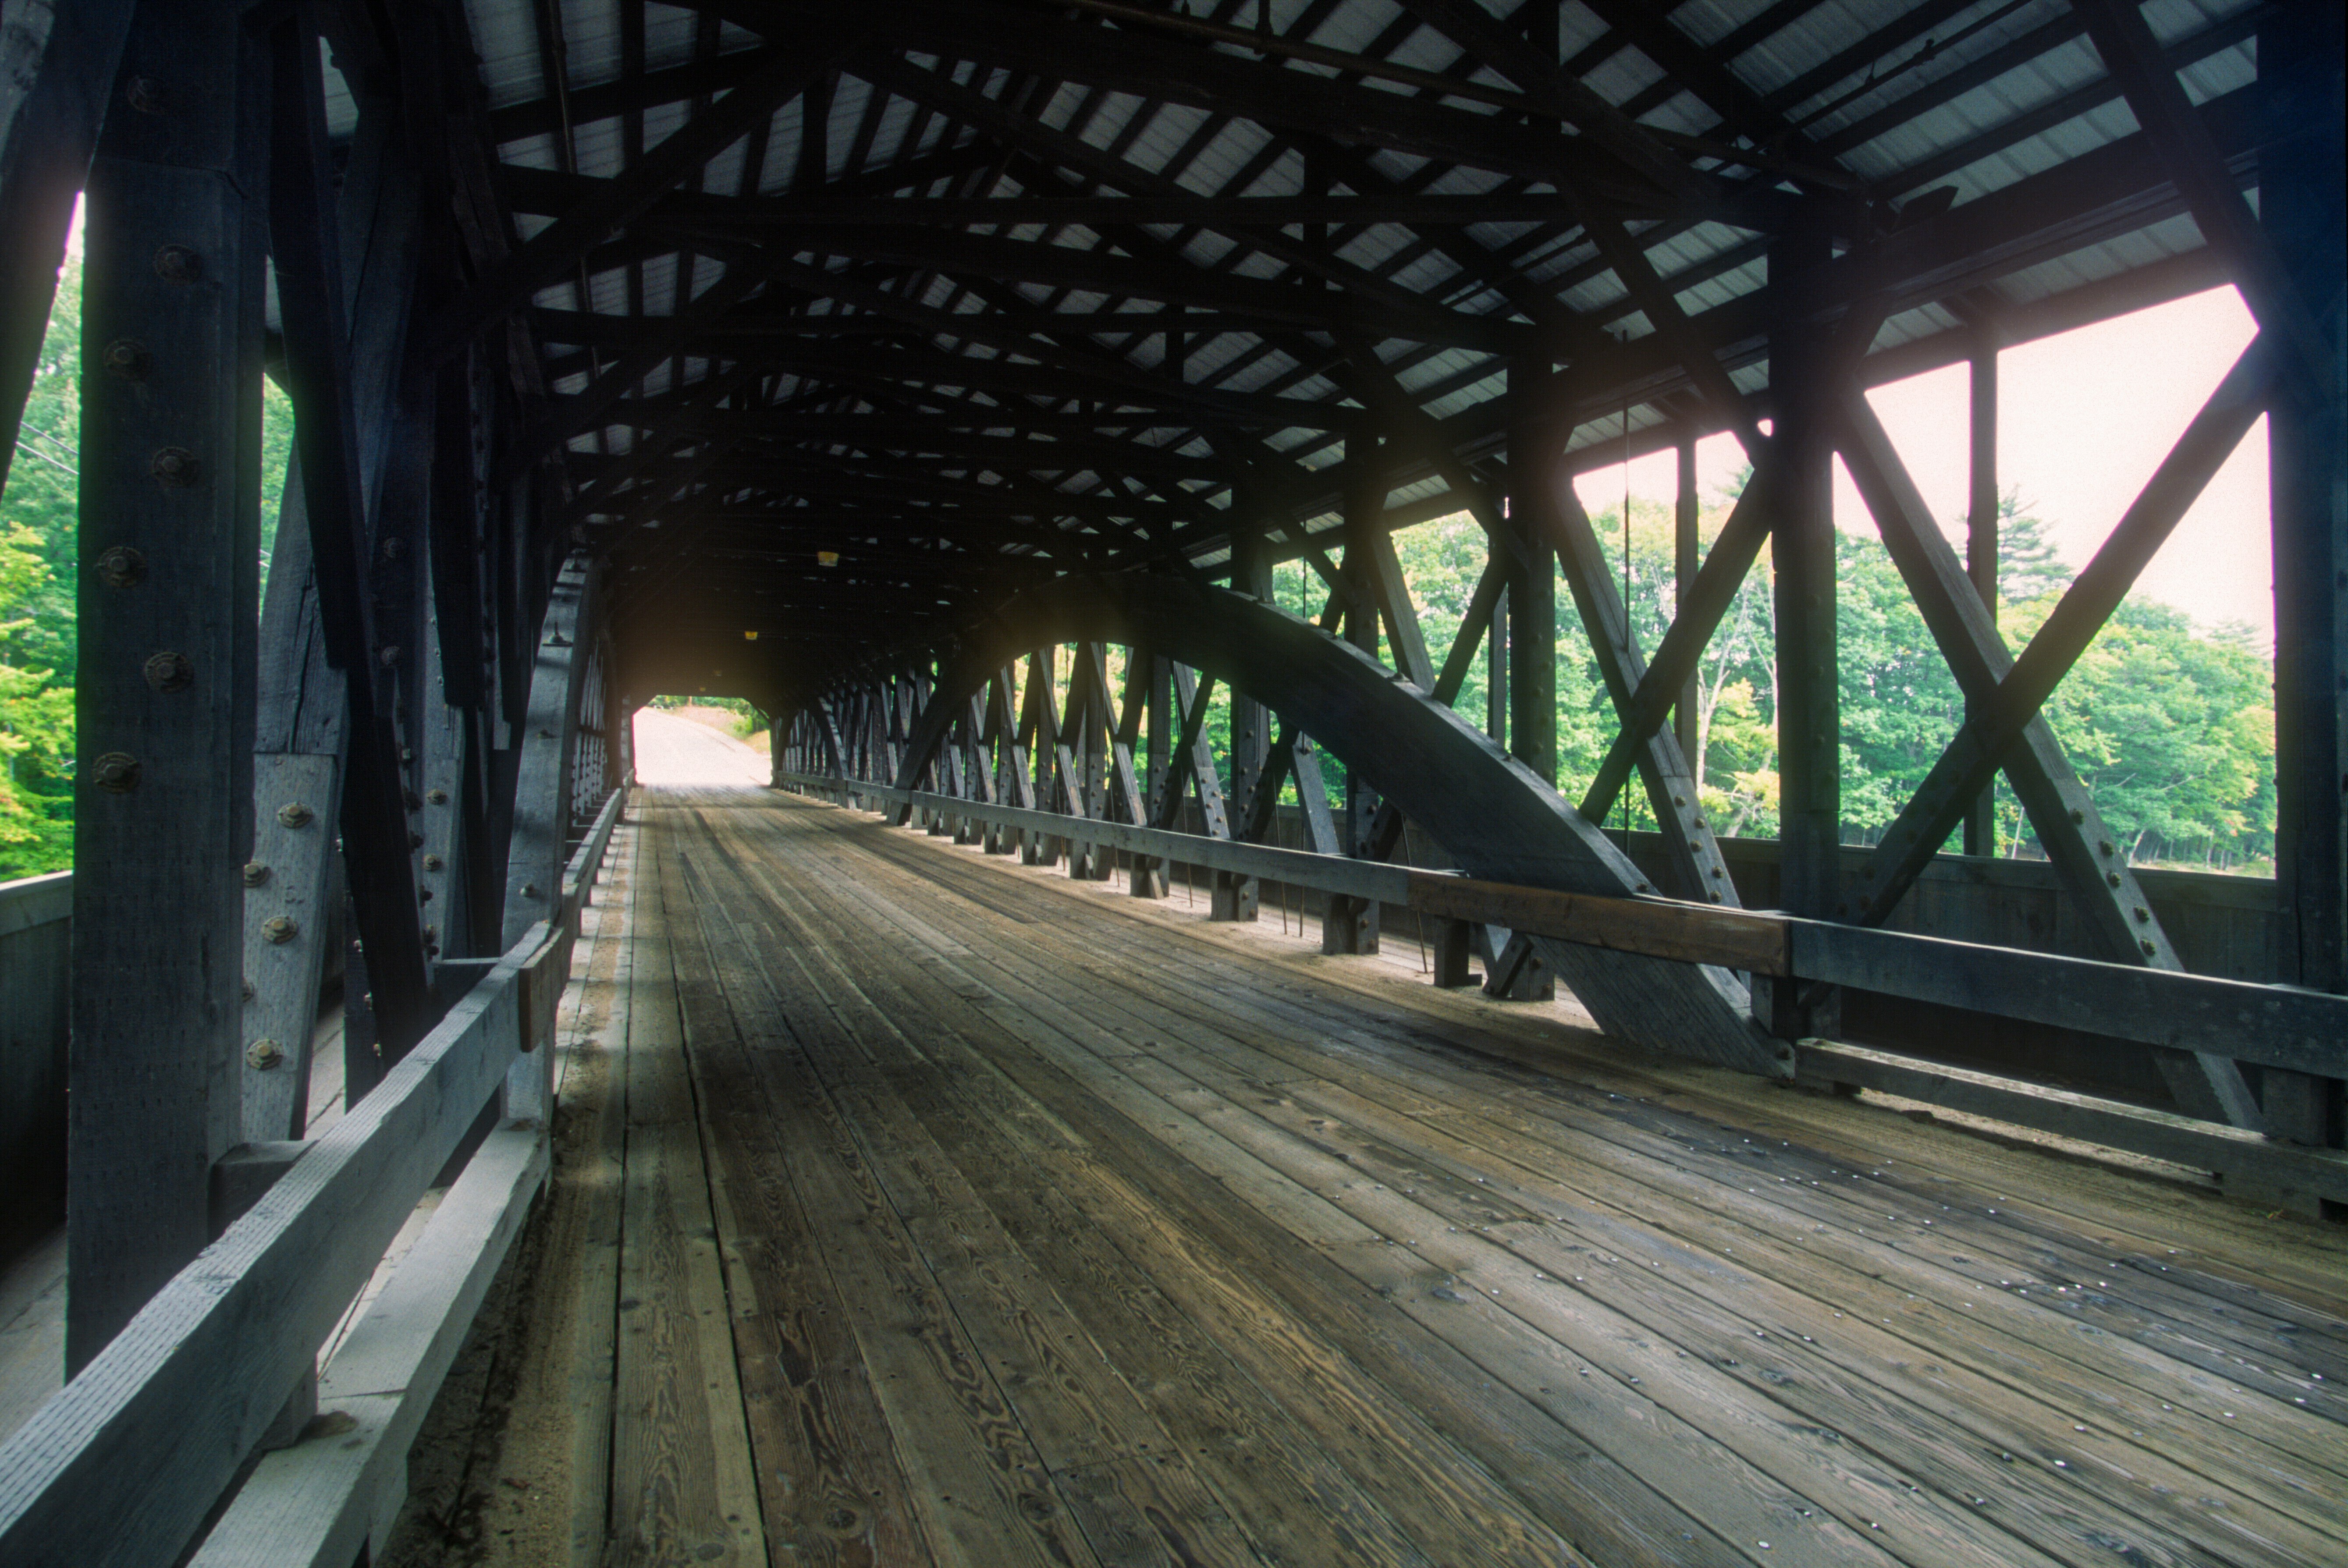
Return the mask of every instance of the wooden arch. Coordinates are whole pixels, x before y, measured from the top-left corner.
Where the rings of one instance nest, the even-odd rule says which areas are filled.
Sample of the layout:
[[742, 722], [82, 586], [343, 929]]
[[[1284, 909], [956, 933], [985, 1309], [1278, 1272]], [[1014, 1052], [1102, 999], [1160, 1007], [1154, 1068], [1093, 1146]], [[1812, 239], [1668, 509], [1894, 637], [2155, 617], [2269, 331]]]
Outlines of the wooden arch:
[[[1267, 706], [1328, 750], [1431, 836], [1471, 876], [1549, 888], [1620, 897], [1654, 891], [1634, 865], [1551, 787], [1455, 712], [1363, 651], [1292, 613], [1248, 595], [1182, 579], [1135, 573], [1066, 579], [1013, 598], [953, 640], [900, 765], [899, 786], [915, 788], [967, 702], [1012, 658], [1043, 644], [1102, 640], [1138, 646], [1200, 669]], [[1607, 1032], [1638, 1044], [1749, 1071], [1784, 1075], [1791, 1054], [1754, 1022], [1745, 981], [1726, 970], [1536, 938], [1538, 949]]]

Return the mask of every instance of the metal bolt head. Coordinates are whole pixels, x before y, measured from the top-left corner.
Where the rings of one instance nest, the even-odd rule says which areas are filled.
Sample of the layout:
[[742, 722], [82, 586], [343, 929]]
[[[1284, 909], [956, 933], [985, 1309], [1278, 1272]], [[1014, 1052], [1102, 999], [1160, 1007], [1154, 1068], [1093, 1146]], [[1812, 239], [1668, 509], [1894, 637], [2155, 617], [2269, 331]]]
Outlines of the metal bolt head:
[[309, 806], [296, 800], [282, 805], [275, 814], [278, 821], [284, 827], [297, 829], [309, 824], [313, 819], [314, 814]]
[[107, 549], [99, 556], [97, 565], [101, 580], [113, 588], [127, 588], [143, 580], [147, 574], [147, 561], [142, 552], [129, 546], [115, 546]]
[[423, 868], [428, 872], [436, 872], [441, 870], [444, 865], [443, 859], [439, 855], [428, 854], [423, 857]]
[[270, 879], [273, 871], [267, 864], [257, 861], [245, 863], [242, 871], [243, 885], [249, 887], [263, 886]]
[[176, 244], [167, 244], [157, 251], [153, 262], [156, 273], [167, 281], [176, 282], [191, 282], [199, 280], [203, 274], [202, 259], [198, 252], [188, 247]]
[[387, 668], [396, 667], [400, 661], [404, 651], [396, 644], [384, 646], [378, 652], [379, 663]]
[[520, 895], [525, 897], [533, 898], [540, 897], [539, 887], [533, 883], [524, 883], [520, 889]]
[[125, 379], [134, 381], [143, 379], [151, 368], [151, 357], [144, 344], [133, 339], [122, 338], [111, 342], [102, 353], [103, 362], [108, 371]]
[[447, 790], [438, 788], [428, 789], [425, 797], [427, 804], [438, 805], [446, 804], [449, 799]]
[[125, 98], [131, 108], [142, 114], [160, 115], [169, 111], [169, 95], [162, 83], [151, 77], [140, 75], [132, 77], [126, 85]]
[[178, 692], [185, 690], [193, 684], [195, 673], [191, 661], [177, 651], [165, 651], [155, 653], [145, 663], [143, 672], [147, 684], [159, 692]]
[[299, 924], [289, 917], [281, 915], [273, 917], [263, 922], [262, 928], [263, 935], [271, 943], [280, 945], [289, 942], [299, 933]]
[[253, 1041], [248, 1046], [244, 1054], [247, 1065], [257, 1071], [271, 1071], [281, 1065], [284, 1059], [284, 1052], [279, 1042], [273, 1039], [263, 1038]]
[[419, 904], [428, 904], [434, 897], [433, 889], [427, 887], [418, 889]]
[[140, 764], [137, 759], [125, 753], [112, 752], [100, 755], [92, 765], [92, 780], [98, 787], [112, 793], [128, 794], [136, 788], [139, 779]]
[[168, 446], [157, 451], [150, 461], [150, 472], [160, 482], [174, 488], [192, 487], [199, 479], [200, 465], [195, 456], [184, 447]]
[[242, 999], [246, 1001], [252, 1001], [256, 997], [256, 989], [252, 980], [248, 978], [242, 982]]

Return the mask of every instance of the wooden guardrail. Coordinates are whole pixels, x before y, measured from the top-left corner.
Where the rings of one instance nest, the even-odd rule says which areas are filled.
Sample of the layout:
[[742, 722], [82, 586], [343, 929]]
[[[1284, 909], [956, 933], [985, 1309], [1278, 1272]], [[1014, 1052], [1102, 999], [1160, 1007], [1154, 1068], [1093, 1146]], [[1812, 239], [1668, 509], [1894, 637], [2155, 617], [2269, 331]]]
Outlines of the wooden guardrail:
[[[318, 1349], [520, 1053], [548, 1042], [582, 908], [623, 807], [616, 789], [568, 865], [556, 917], [532, 926], [450, 1009], [438, 1025], [327, 1132], [306, 1146], [263, 1197], [153, 1297], [121, 1333], [0, 1448], [0, 1561], [15, 1568], [177, 1562], [315, 1358]], [[428, 1378], [402, 1385], [418, 1414], [436, 1391], [445, 1359]], [[493, 1143], [496, 1160], [545, 1167], [510, 1138]], [[504, 1182], [510, 1201], [526, 1205], [536, 1180]], [[523, 1129], [526, 1143], [543, 1151], [544, 1126]], [[458, 1294], [466, 1319], [479, 1296]], [[486, 1229], [511, 1235], [510, 1223]]]
[[[2348, 1076], [2348, 996], [2167, 971], [1650, 897], [1600, 897], [1490, 882], [1451, 874], [1013, 807], [819, 774], [783, 773], [776, 782], [839, 799], [880, 802], [1188, 865], [1406, 907], [1432, 917], [1475, 921], [1572, 942], [1764, 975], [1845, 986], [2165, 1048], [2215, 1053], [2246, 1062], [2330, 1077]], [[1977, 1074], [1952, 1076], [1937, 1066], [1887, 1067], [1893, 1056], [1797, 1041], [1798, 1074], [1911, 1094], [1929, 1080], [1982, 1113], [2219, 1171], [2260, 1172], [2260, 1178], [2348, 1202], [2348, 1155], [2268, 1142], [2256, 1134]]]

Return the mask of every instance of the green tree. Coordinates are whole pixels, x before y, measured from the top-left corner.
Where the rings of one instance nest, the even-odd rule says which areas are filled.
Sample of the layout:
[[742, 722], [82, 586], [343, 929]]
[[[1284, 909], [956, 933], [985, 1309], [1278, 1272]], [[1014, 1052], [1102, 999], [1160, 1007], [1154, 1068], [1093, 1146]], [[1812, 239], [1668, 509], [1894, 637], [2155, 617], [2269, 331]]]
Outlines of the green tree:
[[33, 662], [39, 646], [53, 640], [39, 636], [36, 609], [54, 589], [39, 536], [19, 523], [0, 529], [0, 880], [69, 867], [72, 855], [71, 786], [74, 737], [73, 691], [55, 679], [55, 670]]

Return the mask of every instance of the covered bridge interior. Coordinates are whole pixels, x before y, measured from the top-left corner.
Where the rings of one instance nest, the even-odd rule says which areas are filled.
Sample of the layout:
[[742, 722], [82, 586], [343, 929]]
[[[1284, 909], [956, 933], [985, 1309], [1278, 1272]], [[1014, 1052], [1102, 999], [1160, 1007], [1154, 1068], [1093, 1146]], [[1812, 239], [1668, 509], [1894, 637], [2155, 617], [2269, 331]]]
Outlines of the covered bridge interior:
[[[71, 231], [83, 259], [74, 870], [0, 889], [10, 1265], [0, 1281], [0, 1563], [2314, 1563], [2348, 1559], [2348, 1278], [2336, 1220], [2348, 1196], [2348, 518], [2340, 8], [2273, 0], [901, 0], [855, 7], [767, 0], [10, 0], [0, 44], [0, 409], [22, 406]], [[2272, 478], [2276, 875], [2222, 880], [2136, 867], [2044, 710], [2212, 477], [2262, 418]], [[2258, 330], [2089, 561], [2025, 639], [1997, 604], [2000, 351], [2230, 283]], [[1857, 821], [1840, 784], [1855, 661], [1838, 653], [1836, 467], [1849, 475], [1961, 699], [1937, 761], [1889, 821]], [[1776, 837], [1724, 836], [1699, 793], [1691, 680], [1756, 572], [1774, 647]], [[1668, 626], [1645, 625], [1571, 481], [1582, 470], [1671, 450], [1681, 473]], [[1972, 512], [1944, 532], [1866, 390], [1958, 364], [1971, 378]], [[756, 771], [678, 783], [673, 694], [747, 700], [769, 728]], [[1479, 555], [1445, 646], [1395, 537], [1462, 515]], [[1612, 734], [1591, 777], [1560, 772], [1560, 663], [1593, 671]], [[1725, 521], [1700, 528], [1694, 444], [1726, 434], [1751, 468]], [[2045, 858], [2001, 857], [1985, 802], [2002, 778]], [[271, 383], [294, 414], [282, 493], [263, 494]]]

